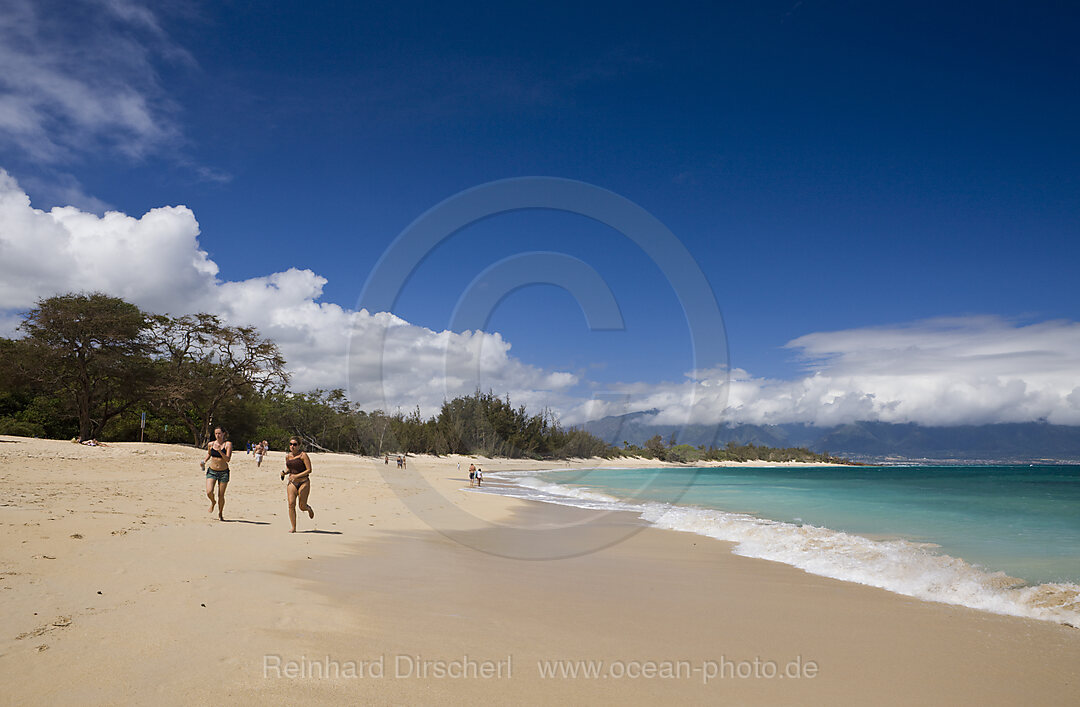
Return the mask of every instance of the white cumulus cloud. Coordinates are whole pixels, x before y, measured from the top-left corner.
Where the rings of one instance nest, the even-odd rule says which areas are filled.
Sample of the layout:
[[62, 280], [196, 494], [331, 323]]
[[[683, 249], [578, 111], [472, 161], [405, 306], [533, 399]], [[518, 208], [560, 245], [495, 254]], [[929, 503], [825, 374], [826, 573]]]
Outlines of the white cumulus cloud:
[[29, 198], [12, 177], [0, 168], [0, 322], [6, 335], [13, 335], [17, 311], [28, 309], [40, 298], [71, 291], [100, 291], [129, 300], [148, 311], [177, 315], [202, 311], [218, 314], [233, 325], [255, 325], [262, 335], [277, 342], [288, 362], [295, 390], [344, 387], [348, 379], [352, 399], [367, 409], [421, 406], [424, 415], [434, 413], [445, 398], [491, 388], [533, 408], [545, 406], [578, 381], [577, 375], [530, 366], [510, 355], [511, 345], [497, 333], [435, 331], [409, 323], [389, 313], [354, 311], [320, 300], [326, 279], [309, 270], [292, 269], [241, 281], [220, 279], [218, 265], [198, 246], [199, 226], [191, 210], [183, 206], [156, 208], [137, 218], [113, 210], [100, 216], [68, 206], [45, 211], [33, 208]]

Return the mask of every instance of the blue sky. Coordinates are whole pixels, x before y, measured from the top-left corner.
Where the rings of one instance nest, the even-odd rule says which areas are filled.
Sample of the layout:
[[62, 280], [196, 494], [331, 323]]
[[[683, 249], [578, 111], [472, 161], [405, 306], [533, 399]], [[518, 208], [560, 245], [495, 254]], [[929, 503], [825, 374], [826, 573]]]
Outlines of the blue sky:
[[[299, 386], [344, 384], [330, 340], [315, 324], [290, 339], [290, 314], [336, 304], [348, 320], [376, 260], [411, 221], [448, 196], [491, 180], [538, 174], [584, 181], [621, 194], [656, 216], [684, 243], [713, 288], [723, 315], [736, 381], [709, 414], [748, 421], [842, 421], [859, 417], [941, 423], [1041, 418], [1080, 425], [1080, 367], [1077, 360], [1080, 136], [1080, 55], [1075, 48], [1080, 12], [1065, 4], [774, 2], [655, 5], [418, 3], [44, 1], [0, 0], [0, 166], [40, 216], [18, 203], [0, 223], [0, 244], [11, 262], [49, 214], [59, 250], [118, 236], [105, 221], [58, 217], [52, 207], [72, 207], [86, 216], [112, 210], [136, 220], [160, 206], [187, 207], [177, 218], [168, 243], [157, 263], [128, 262], [153, 274], [142, 289], [103, 267], [30, 280], [0, 304], [10, 320], [34, 296], [94, 286], [126, 295], [146, 307], [179, 311], [196, 303], [281, 336]], [[624, 313], [625, 332], [589, 332], [573, 298], [553, 286], [529, 286], [508, 297], [490, 319], [487, 333], [512, 346], [480, 382], [532, 404], [549, 404], [573, 419], [589, 415], [581, 402], [600, 389], [633, 390], [641, 405], [684, 410], [686, 374], [694, 365], [679, 303], [658, 267], [617, 232], [578, 215], [529, 211], [498, 216], [463, 230], [428, 256], [403, 291], [393, 314], [419, 331], [443, 332], [462, 290], [480, 271], [504, 257], [531, 250], [563, 252], [585, 261], [606, 280]], [[294, 279], [293, 304], [249, 301], [248, 290], [291, 268], [310, 275]], [[390, 405], [437, 404], [439, 395], [402, 385]], [[217, 265], [173, 282], [173, 272], [190, 267], [190, 249]], [[544, 383], [554, 371], [573, 375], [572, 386]], [[902, 341], [904, 349], [879, 350], [880, 341]], [[422, 365], [407, 375], [430, 382]], [[876, 370], [890, 360], [890, 379]]]

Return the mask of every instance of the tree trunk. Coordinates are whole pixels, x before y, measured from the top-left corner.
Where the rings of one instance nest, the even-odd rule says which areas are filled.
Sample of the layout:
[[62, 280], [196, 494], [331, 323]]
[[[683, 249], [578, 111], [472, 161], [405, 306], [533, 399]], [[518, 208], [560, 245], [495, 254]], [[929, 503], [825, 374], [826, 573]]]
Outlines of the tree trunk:
[[92, 439], [91, 435], [92, 429], [90, 415], [90, 403], [87, 394], [83, 391], [79, 391], [77, 395], [77, 409], [79, 424], [79, 434], [80, 440], [87, 440]]

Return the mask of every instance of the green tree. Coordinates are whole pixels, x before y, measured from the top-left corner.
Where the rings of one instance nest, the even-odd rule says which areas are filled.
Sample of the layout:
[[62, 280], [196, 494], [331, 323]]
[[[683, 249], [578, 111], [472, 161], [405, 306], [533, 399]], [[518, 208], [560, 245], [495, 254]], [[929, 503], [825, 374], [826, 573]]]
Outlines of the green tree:
[[123, 300], [100, 293], [84, 294], [71, 293], [39, 300], [20, 326], [33, 350], [32, 362], [27, 365], [27, 374], [50, 390], [56, 391], [78, 420], [78, 433], [84, 439], [96, 437], [109, 420], [136, 405], [141, 399], [149, 371], [148, 344], [146, 336], [148, 318], [138, 307]]
[[648, 456], [662, 460], [664, 459], [666, 450], [662, 437], [658, 434], [645, 441], [644, 448]]
[[289, 378], [284, 369], [285, 361], [275, 343], [260, 336], [253, 326], [226, 326], [217, 316], [203, 313], [176, 318], [157, 316], [153, 318], [151, 336], [156, 352], [158, 373], [153, 394], [155, 404], [171, 411], [188, 430], [195, 446], [203, 446], [209, 437], [219, 411], [228, 399], [255, 393], [261, 394], [284, 390]]
[[310, 448], [318, 450], [352, 450], [356, 448], [354, 429], [350, 420], [350, 408], [343, 389], [327, 391], [319, 389], [305, 394], [281, 393], [274, 396], [278, 403], [278, 421], [282, 426], [303, 439]]

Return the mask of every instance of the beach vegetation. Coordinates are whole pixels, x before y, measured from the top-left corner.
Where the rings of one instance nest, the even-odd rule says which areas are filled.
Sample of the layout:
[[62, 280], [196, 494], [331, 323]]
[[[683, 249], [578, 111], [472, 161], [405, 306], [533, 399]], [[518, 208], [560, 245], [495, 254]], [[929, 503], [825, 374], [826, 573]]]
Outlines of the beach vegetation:
[[657, 434], [647, 440], [644, 445], [644, 449], [640, 455], [635, 454], [634, 456], [642, 456], [664, 460], [666, 456], [667, 447], [665, 446], [661, 435]]
[[284, 368], [285, 362], [275, 343], [258, 335], [252, 327], [226, 326], [214, 315], [200, 314], [176, 318], [147, 314], [131, 303], [99, 293], [70, 293], [40, 300], [26, 313], [19, 329], [24, 337], [0, 341], [0, 431], [58, 437], [126, 439], [138, 434], [142, 412], [147, 412], [150, 429], [161, 427], [161, 441], [185, 440], [200, 446], [205, 443], [217, 417], [229, 406], [246, 405], [254, 392], [282, 390], [288, 380]]
[[243, 398], [257, 391], [270, 394], [284, 390], [288, 380], [284, 359], [275, 343], [259, 335], [253, 326], [226, 326], [217, 316], [203, 313], [174, 318], [160, 315], [152, 317], [147, 336], [153, 348], [155, 369], [147, 399], [156, 409], [169, 411], [188, 431], [194, 444], [201, 446], [205, 444], [224, 404], [229, 401]]
[[27, 314], [20, 327], [27, 337], [15, 347], [24, 349], [17, 362], [25, 379], [35, 381], [65, 402], [77, 421], [79, 435], [84, 439], [96, 437], [110, 420], [130, 409], [139, 402], [138, 389], [148, 347], [144, 334], [148, 317], [135, 306], [121, 299], [99, 293], [81, 294], [72, 293], [41, 300]]

